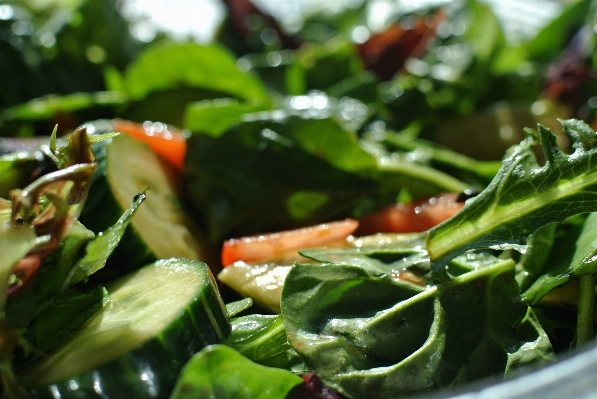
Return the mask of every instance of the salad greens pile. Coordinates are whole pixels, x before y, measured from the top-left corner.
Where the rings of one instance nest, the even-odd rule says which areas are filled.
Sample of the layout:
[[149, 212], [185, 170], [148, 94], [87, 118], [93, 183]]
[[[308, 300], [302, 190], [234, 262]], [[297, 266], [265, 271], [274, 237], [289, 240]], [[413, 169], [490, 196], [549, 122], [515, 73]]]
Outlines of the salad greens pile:
[[[247, 0], [224, 0], [228, 15], [211, 43], [177, 42], [160, 32], [147, 43], [134, 38], [115, 1], [83, 0], [42, 7], [30, 1], [0, 3], [0, 75], [12, 77], [0, 82], [0, 385], [4, 397], [101, 397], [124, 396], [171, 398], [395, 398], [457, 388], [475, 380], [503, 381], [553, 361], [594, 340], [597, 257], [597, 120], [597, 49], [594, 42], [597, 2], [585, 0], [557, 4], [562, 12], [530, 36], [512, 37], [491, 7], [479, 0], [432, 3], [413, 9], [387, 7], [383, 14], [367, 0], [337, 12], [316, 11], [291, 29]], [[429, 230], [407, 234], [387, 232], [350, 239], [342, 245], [306, 248], [286, 259], [266, 259], [243, 267], [284, 270], [281, 292], [272, 313], [213, 280], [223, 266], [217, 256], [226, 239], [298, 228], [348, 218], [360, 219], [392, 205], [430, 198], [435, 202], [444, 193], [460, 193], [461, 211]], [[149, 235], [167, 246], [179, 236], [201, 241], [202, 250], [162, 260]], [[148, 150], [177, 141], [182, 147], [181, 170]], [[136, 121], [150, 147], [125, 136], [131, 133], [117, 127], [120, 120]], [[171, 229], [164, 229], [159, 215], [174, 215]], [[185, 276], [172, 292], [163, 292], [174, 282], [177, 271]], [[149, 313], [163, 304], [181, 311]], [[139, 187], [137, 196], [127, 197], [130, 187]]]

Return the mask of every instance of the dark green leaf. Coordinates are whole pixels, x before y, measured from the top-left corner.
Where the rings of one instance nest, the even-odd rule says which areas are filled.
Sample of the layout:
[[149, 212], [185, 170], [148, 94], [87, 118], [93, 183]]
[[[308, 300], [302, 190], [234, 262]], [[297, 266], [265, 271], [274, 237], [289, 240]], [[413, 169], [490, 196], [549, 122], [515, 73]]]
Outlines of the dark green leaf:
[[[573, 141], [574, 152], [568, 156], [557, 146], [555, 136], [545, 127], [539, 125], [539, 132], [530, 132], [526, 140], [512, 149], [509, 155], [504, 159], [502, 167], [490, 185], [477, 196], [467, 201], [465, 207], [454, 217], [430, 230], [427, 236], [427, 248], [438, 277], [442, 276], [448, 260], [471, 249], [486, 248], [508, 244], [522, 244], [527, 237], [541, 227], [550, 223], [562, 221], [573, 215], [596, 210], [595, 191], [597, 187], [597, 175], [595, 167], [597, 136], [585, 123], [575, 120], [560, 121]], [[535, 134], [540, 135], [546, 161], [545, 166], [539, 166], [532, 151]]]
[[196, 211], [205, 215], [210, 238], [215, 241], [231, 235], [245, 235], [258, 232], [279, 230], [295, 226], [319, 223], [346, 215], [358, 200], [373, 190], [373, 182], [351, 172], [372, 171], [375, 167], [374, 159], [360, 148], [355, 136], [342, 129], [331, 119], [304, 119], [297, 116], [290, 116], [281, 120], [269, 119], [244, 122], [217, 138], [206, 135], [194, 135], [189, 139], [185, 170], [189, 194]]
[[48, 309], [38, 318], [37, 318], [27, 330], [25, 336], [36, 349], [44, 353], [46, 353], [74, 336], [88, 321], [99, 313], [107, 304], [109, 299], [108, 293], [104, 287], [99, 286], [87, 292], [76, 293], [69, 293], [56, 299]]
[[508, 354], [508, 359], [505, 372], [505, 377], [509, 377], [518, 369], [526, 366], [544, 362], [554, 361], [555, 357], [553, 348], [549, 338], [543, 328], [532, 309], [528, 308], [526, 316], [518, 326], [517, 331], [517, 335], [526, 342], [520, 346], [516, 351]]
[[286, 79], [286, 87], [289, 94], [297, 95], [305, 93], [311, 90], [320, 90], [324, 91], [341, 81], [363, 71], [363, 64], [352, 42], [336, 39], [323, 44], [311, 43], [306, 44], [297, 52], [295, 61], [287, 68]]
[[69, 282], [69, 286], [84, 280], [94, 273], [103, 268], [108, 258], [112, 253], [120, 241], [126, 229], [139, 207], [146, 198], [145, 192], [141, 192], [135, 197], [132, 204], [124, 213], [115, 224], [99, 235], [86, 246], [85, 256], [80, 259], [73, 270], [72, 276]]
[[[556, 231], [558, 224], [552, 223], [540, 228], [533, 234], [529, 236], [527, 243], [527, 249], [519, 261], [524, 274], [519, 277], [519, 283], [522, 290], [526, 290], [537, 278], [541, 274], [544, 267], [547, 263], [554, 243]], [[553, 259], [551, 259], [550, 264], [553, 264]]]
[[446, 313], [446, 347], [442, 356], [442, 364], [437, 375], [436, 382], [441, 388], [494, 375], [499, 378], [504, 376], [515, 368], [531, 362], [542, 361], [552, 356], [551, 347], [545, 339], [543, 331], [538, 324], [521, 325], [529, 308], [519, 300], [518, 287], [514, 278], [514, 261], [494, 259], [493, 264], [456, 277], [449, 282], [439, 285], [438, 289], [442, 307]]
[[407, 189], [416, 197], [428, 196], [444, 191], [461, 192], [470, 186], [433, 168], [407, 159], [403, 160], [386, 157], [379, 158], [364, 150], [355, 134], [331, 118], [320, 119], [281, 111], [245, 115], [244, 121], [218, 137], [202, 134], [195, 134], [189, 138], [185, 169], [188, 190], [194, 209], [205, 217], [210, 237], [214, 241], [232, 235], [245, 235], [319, 223], [347, 216], [363, 207], [379, 206], [393, 203], [401, 189]]
[[557, 237], [551, 252], [547, 252], [550, 260], [539, 274], [536, 270], [532, 275], [535, 280], [531, 286], [527, 288], [522, 295], [525, 300], [531, 304], [536, 304], [551, 290], [566, 283], [574, 276], [582, 276], [591, 274], [597, 271], [597, 236], [595, 232], [597, 227], [597, 214], [591, 213], [582, 225], [564, 225], [558, 238]]
[[[527, 315], [528, 307], [520, 302], [514, 274], [514, 262], [480, 254], [470, 254], [456, 259], [461, 274], [438, 286], [418, 287], [374, 271], [380, 267], [373, 259], [368, 267], [363, 256], [354, 258], [356, 266], [348, 264], [329, 264], [317, 265], [295, 264], [286, 279], [281, 302], [281, 309], [289, 340], [311, 369], [329, 385], [352, 398], [397, 397], [496, 375], [501, 378], [516, 368], [552, 357], [551, 346], [539, 324]], [[388, 253], [370, 251], [369, 256], [383, 258]], [[338, 250], [331, 250], [331, 260], [338, 256]], [[340, 259], [347, 263], [350, 259], [345, 253]], [[323, 249], [317, 258], [324, 258]]]
[[[413, 377], [407, 384], [412, 387], [400, 387], [398, 382], [404, 375], [399, 371], [395, 374], [398, 379], [391, 378], [389, 370], [421, 348], [428, 339], [430, 329], [433, 323], [435, 333], [427, 346], [433, 346], [431, 352], [441, 351], [441, 335], [434, 314], [434, 291], [396, 280], [387, 274], [376, 276], [362, 268], [348, 265], [327, 264], [322, 266], [316, 265], [298, 264], [293, 267], [286, 279], [282, 296], [281, 309], [289, 341], [305, 359], [307, 366], [331, 386], [355, 397], [363, 397], [363, 391], [369, 382], [378, 388], [385, 386], [387, 390], [369, 393], [379, 397], [384, 395], [423, 389], [431, 385], [430, 376]], [[351, 379], [359, 380], [356, 384]]]

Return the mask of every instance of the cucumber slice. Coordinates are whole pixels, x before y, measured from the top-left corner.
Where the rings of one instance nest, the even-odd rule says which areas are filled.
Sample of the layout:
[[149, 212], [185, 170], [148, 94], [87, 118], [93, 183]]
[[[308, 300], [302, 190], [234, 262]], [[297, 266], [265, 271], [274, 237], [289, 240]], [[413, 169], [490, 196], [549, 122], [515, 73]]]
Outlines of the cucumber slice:
[[148, 146], [125, 135], [120, 135], [97, 150], [98, 165], [81, 220], [85, 226], [97, 233], [103, 231], [116, 221], [129, 206], [132, 198], [138, 193], [148, 188], [146, 201], [139, 209], [122, 239], [120, 244], [110, 258], [106, 267], [99, 271], [99, 279], [105, 281], [124, 274], [156, 260], [177, 257], [201, 261], [209, 261], [201, 232], [193, 224], [190, 217], [184, 210], [179, 200], [180, 186], [180, 179], [172, 169], [150, 150]]
[[222, 282], [237, 292], [244, 297], [250, 298], [260, 305], [278, 314], [280, 313], [280, 299], [284, 281], [292, 266], [293, 265], [281, 265], [276, 263], [254, 264], [250, 264], [240, 261], [238, 261], [233, 264], [224, 268], [217, 276], [218, 280]]
[[108, 306], [69, 342], [22, 374], [24, 386], [29, 386], [36, 397], [61, 398], [167, 398], [174, 386], [179, 372], [191, 356], [207, 345], [223, 342], [230, 332], [230, 323], [214, 279], [206, 264], [182, 259], [171, 259], [159, 261], [113, 282], [107, 286], [110, 299]]

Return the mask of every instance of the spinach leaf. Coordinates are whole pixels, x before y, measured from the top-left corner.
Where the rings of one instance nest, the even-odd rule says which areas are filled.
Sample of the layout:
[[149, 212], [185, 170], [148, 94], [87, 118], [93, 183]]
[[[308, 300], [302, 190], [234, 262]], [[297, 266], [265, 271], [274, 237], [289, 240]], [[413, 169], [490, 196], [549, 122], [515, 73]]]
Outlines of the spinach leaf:
[[520, 301], [517, 284], [514, 278], [514, 261], [483, 255], [456, 258], [462, 273], [449, 281], [435, 286], [420, 287], [394, 278], [389, 273], [379, 273], [379, 264], [373, 261], [367, 267], [363, 258], [356, 259], [355, 265], [347, 263], [332, 263], [320, 265], [295, 264], [286, 279], [281, 302], [281, 309], [289, 341], [305, 360], [306, 365], [322, 378], [325, 383], [351, 398], [394, 397], [445, 387], [494, 375], [505, 377], [516, 369], [528, 364], [553, 359], [553, 353], [547, 336], [526, 305]]
[[[434, 289], [427, 289], [399, 281], [386, 274], [377, 276], [359, 267], [348, 265], [327, 264], [323, 266], [298, 264], [291, 269], [284, 286], [281, 305], [284, 322], [290, 343], [305, 359], [306, 364], [330, 386], [352, 397], [388, 396], [427, 388], [434, 384], [419, 360], [413, 360], [416, 368], [423, 371], [421, 375], [409, 378], [406, 387], [399, 385], [399, 381], [412, 372], [404, 374], [394, 366], [403, 361], [423, 347], [422, 351], [429, 354], [440, 352], [443, 348], [443, 335], [439, 321], [442, 315], [434, 301]], [[364, 393], [365, 388], [369, 386], [369, 396]], [[389, 370], [397, 370], [393, 377]], [[426, 362], [431, 356], [422, 356]]]
[[[301, 250], [300, 255], [318, 262], [359, 266], [373, 274], [378, 275], [382, 275], [386, 274], [398, 279], [412, 282], [416, 284], [424, 285], [428, 282], [421, 277], [430, 270], [429, 258], [426, 251], [422, 247], [406, 248], [395, 247], [391, 248], [361, 247], [357, 248], [346, 248], [332, 249], [325, 248]], [[410, 274], [405, 274], [406, 269], [410, 271]]]
[[355, 137], [343, 130], [331, 119], [304, 119], [297, 116], [290, 116], [281, 120], [270, 119], [243, 122], [217, 138], [202, 134], [193, 135], [189, 140], [185, 168], [185, 175], [190, 199], [195, 210], [204, 216], [211, 240], [216, 241], [230, 235], [244, 235], [266, 231], [272, 231], [331, 220], [349, 212], [359, 200], [374, 189], [374, 183], [352, 171], [372, 171], [375, 167], [375, 160], [360, 148]]
[[528, 308], [519, 298], [518, 287], [514, 278], [514, 261], [494, 259], [493, 265], [479, 268], [438, 286], [438, 291], [441, 303], [446, 315], [446, 345], [442, 357], [442, 364], [435, 379], [440, 388], [491, 376], [498, 378], [506, 376], [518, 367], [531, 363], [553, 358], [552, 348], [539, 324], [533, 319], [526, 320]]
[[213, 345], [205, 348], [191, 358], [181, 373], [170, 399], [201, 398], [223, 399], [227, 398], [266, 399], [281, 399], [289, 397], [293, 390], [301, 387], [302, 379], [285, 370], [267, 367], [255, 364], [231, 348], [224, 345]]
[[405, 188], [416, 197], [435, 194], [442, 191], [463, 191], [468, 185], [446, 174], [414, 161], [379, 157], [364, 150], [361, 142], [353, 131], [344, 128], [333, 118], [319, 118], [274, 111], [269, 113], [245, 115], [244, 121], [217, 137], [206, 134], [193, 134], [188, 141], [188, 150], [185, 162], [185, 178], [191, 202], [197, 213], [203, 216], [211, 239], [215, 241], [231, 235], [244, 235], [267, 231], [272, 231], [318, 223], [369, 210], [372, 206], [393, 203], [401, 189]]
[[179, 43], [153, 48], [142, 53], [127, 69], [125, 76], [126, 92], [132, 100], [139, 100], [145, 98], [149, 93], [182, 87], [197, 87], [225, 93], [234, 97], [246, 100], [257, 100], [265, 103], [269, 103], [269, 97], [265, 89], [256, 78], [240, 70], [233, 55], [223, 47], [216, 44], [206, 45], [200, 45], [192, 43], [178, 44]]
[[516, 350], [508, 354], [508, 358], [504, 376], [506, 377], [513, 376], [517, 369], [538, 363], [554, 361], [555, 359], [554, 350], [551, 341], [532, 308], [528, 308], [527, 313], [516, 329], [516, 335], [525, 343], [518, 345]]
[[[597, 188], [597, 176], [594, 171], [595, 167], [597, 136], [585, 123], [573, 119], [560, 122], [574, 142], [572, 155], [565, 154], [557, 145], [556, 139], [549, 129], [539, 125], [538, 132], [529, 131], [526, 139], [511, 150], [493, 181], [477, 196], [467, 201], [463, 210], [452, 218], [429, 231], [427, 237], [427, 247], [437, 278], [446, 278], [445, 267], [450, 259], [471, 249], [486, 248], [508, 244], [522, 244], [527, 237], [541, 227], [553, 222], [560, 222], [573, 215], [595, 210], [597, 206], [594, 193]], [[536, 142], [536, 133], [540, 136], [545, 158], [545, 165], [540, 167], [531, 149]]]

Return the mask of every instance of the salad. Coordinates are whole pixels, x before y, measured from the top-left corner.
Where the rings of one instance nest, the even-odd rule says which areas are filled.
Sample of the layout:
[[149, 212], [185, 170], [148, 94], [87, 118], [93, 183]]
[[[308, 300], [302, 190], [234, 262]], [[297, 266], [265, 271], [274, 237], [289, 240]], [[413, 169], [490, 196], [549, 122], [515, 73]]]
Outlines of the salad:
[[597, 268], [597, 176], [595, 2], [586, 0], [551, 4], [561, 11], [532, 32], [505, 27], [493, 8], [481, 1], [453, 1], [414, 7], [378, 8], [379, 2], [361, 2], [334, 12], [316, 12], [289, 28], [248, 0], [226, 0], [227, 15], [212, 43], [179, 42], [162, 33], [140, 39], [118, 12], [118, 1], [83, 0], [59, 5], [24, 1], [0, 3], [0, 75], [14, 77], [0, 81], [0, 384], [6, 398], [390, 398], [448, 392], [482, 381], [501, 382], [548, 365], [593, 342], [595, 335], [595, 272]]

